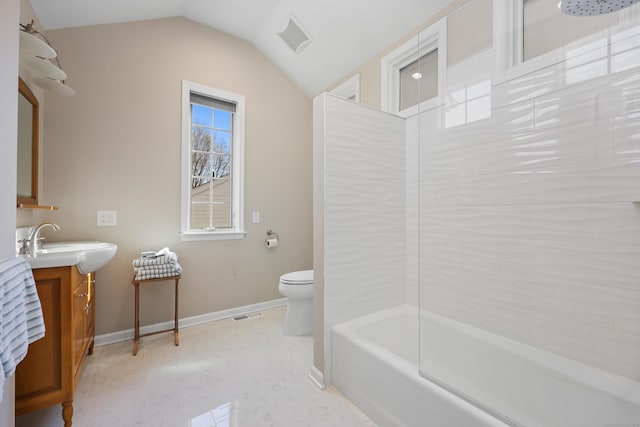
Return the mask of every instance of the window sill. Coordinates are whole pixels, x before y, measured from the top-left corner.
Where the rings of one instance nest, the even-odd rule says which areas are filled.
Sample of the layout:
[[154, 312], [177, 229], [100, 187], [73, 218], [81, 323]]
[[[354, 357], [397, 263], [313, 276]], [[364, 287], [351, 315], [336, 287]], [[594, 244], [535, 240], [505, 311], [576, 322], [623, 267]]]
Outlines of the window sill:
[[216, 240], [236, 240], [245, 238], [246, 232], [244, 231], [214, 231], [212, 232], [191, 232], [181, 233], [180, 236], [181, 241], [193, 241]]

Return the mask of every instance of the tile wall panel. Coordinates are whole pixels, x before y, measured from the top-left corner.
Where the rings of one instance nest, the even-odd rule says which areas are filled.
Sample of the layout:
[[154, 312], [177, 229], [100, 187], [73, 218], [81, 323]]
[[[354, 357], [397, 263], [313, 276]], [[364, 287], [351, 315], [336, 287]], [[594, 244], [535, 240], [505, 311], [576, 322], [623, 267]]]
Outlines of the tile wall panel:
[[418, 306], [419, 302], [419, 285], [418, 248], [419, 240], [417, 231], [418, 227], [419, 174], [419, 150], [420, 120], [427, 120], [431, 119], [424, 114], [411, 117], [405, 121], [405, 133], [406, 145], [405, 154], [406, 158], [405, 163], [406, 167], [405, 174], [406, 185], [405, 194], [406, 203], [405, 220], [405, 280], [404, 285], [406, 302]]
[[324, 236], [325, 258], [324, 265], [325, 327], [326, 327], [405, 302], [406, 242], [406, 213], [405, 120], [331, 95], [326, 95], [324, 152], [325, 158], [324, 185]]
[[[448, 105], [407, 120], [408, 151], [420, 157], [417, 167], [407, 155], [407, 206], [416, 206], [407, 211], [407, 284], [418, 280], [420, 307], [556, 353], [640, 381], [640, 165], [640, 60], [639, 29], [613, 40], [609, 49], [587, 49], [556, 65], [504, 82], [492, 82], [490, 111], [482, 121], [447, 121], [447, 114], [459, 114], [469, 103], [459, 95], [472, 76], [490, 69], [494, 53], [488, 50], [470, 64], [460, 63], [450, 72]], [[419, 239], [419, 252], [410, 241], [416, 235]], [[418, 195], [418, 206], [410, 199]], [[418, 176], [419, 187], [411, 185]], [[421, 344], [427, 352], [429, 342]]]

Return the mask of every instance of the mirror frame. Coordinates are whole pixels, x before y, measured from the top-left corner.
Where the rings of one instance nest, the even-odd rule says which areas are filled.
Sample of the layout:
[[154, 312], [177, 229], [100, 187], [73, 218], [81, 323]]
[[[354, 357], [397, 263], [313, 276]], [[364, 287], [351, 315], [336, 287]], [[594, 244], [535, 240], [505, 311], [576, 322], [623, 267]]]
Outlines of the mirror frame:
[[[19, 77], [19, 95], [22, 95], [32, 106], [32, 144], [31, 175], [32, 182], [31, 185], [31, 195], [25, 195], [17, 194], [17, 205], [38, 205], [38, 161], [39, 135], [39, 102], [33, 93], [24, 81]], [[19, 134], [17, 143], [19, 143]]]

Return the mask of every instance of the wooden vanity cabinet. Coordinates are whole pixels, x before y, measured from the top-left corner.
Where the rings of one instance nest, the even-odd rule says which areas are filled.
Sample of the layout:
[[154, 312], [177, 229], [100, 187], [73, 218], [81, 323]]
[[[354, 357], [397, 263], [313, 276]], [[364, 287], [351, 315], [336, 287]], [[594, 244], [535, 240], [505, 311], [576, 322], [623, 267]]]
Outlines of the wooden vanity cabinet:
[[75, 266], [33, 269], [37, 291], [41, 302], [46, 330], [45, 337], [31, 344], [26, 357], [18, 366], [16, 372], [16, 415], [20, 415], [56, 404], [62, 404], [62, 415], [65, 427], [70, 427], [72, 423], [74, 391], [81, 373], [85, 356], [93, 352], [95, 329], [95, 273], [81, 274]]

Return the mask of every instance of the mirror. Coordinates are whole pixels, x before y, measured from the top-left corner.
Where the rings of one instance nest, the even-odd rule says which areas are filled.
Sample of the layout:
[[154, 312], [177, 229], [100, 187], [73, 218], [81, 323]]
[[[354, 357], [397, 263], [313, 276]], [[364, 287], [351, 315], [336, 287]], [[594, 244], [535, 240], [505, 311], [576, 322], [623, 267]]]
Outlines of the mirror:
[[38, 205], [38, 151], [39, 141], [38, 137], [39, 125], [39, 104], [36, 97], [23, 80], [19, 78], [18, 114], [17, 169], [17, 205]]

